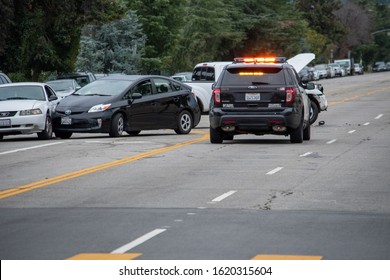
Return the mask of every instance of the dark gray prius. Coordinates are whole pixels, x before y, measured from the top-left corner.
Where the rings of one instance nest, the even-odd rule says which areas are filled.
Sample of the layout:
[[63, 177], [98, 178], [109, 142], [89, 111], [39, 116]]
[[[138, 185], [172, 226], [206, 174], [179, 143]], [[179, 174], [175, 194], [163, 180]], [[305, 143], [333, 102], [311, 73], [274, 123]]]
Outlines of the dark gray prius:
[[131, 135], [137, 135], [142, 130], [173, 129], [179, 134], [188, 134], [200, 121], [201, 112], [191, 88], [177, 81], [166, 77], [146, 75], [113, 75], [95, 81], [87, 85], [75, 93], [61, 100], [57, 106], [53, 120], [55, 136], [65, 139], [71, 137], [72, 133], [92, 132], [107, 133], [112, 137], [120, 137], [124, 131]]

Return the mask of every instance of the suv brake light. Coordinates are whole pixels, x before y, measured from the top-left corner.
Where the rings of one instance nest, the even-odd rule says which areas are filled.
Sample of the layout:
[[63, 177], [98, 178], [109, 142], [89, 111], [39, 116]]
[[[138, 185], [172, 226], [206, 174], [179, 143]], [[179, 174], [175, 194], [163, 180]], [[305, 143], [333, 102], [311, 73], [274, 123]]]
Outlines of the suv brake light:
[[297, 90], [298, 89], [294, 88], [288, 87], [290, 88], [286, 88], [286, 104], [292, 104], [295, 98], [295, 97]]
[[221, 104], [221, 99], [220, 92], [221, 92], [220, 88], [215, 88], [212, 93], [214, 102], [216, 104]]

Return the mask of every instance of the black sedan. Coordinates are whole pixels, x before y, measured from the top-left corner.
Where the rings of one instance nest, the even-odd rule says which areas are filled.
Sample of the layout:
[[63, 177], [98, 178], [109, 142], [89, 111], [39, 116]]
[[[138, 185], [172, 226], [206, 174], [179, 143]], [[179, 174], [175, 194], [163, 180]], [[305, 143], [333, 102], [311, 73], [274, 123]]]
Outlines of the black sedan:
[[200, 121], [201, 112], [191, 88], [177, 81], [166, 77], [146, 75], [111, 75], [88, 84], [75, 93], [61, 100], [56, 108], [53, 120], [54, 131], [57, 137], [65, 139], [71, 137], [72, 133], [92, 132], [107, 133], [112, 137], [120, 137], [124, 131], [131, 135], [138, 135], [141, 130], [174, 129], [177, 134], [188, 134]]

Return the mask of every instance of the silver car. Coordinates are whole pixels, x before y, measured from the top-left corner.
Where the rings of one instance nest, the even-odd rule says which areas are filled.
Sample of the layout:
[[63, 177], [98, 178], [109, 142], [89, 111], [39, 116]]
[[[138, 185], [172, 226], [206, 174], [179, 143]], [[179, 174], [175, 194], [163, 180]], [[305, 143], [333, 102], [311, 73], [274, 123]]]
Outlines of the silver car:
[[45, 82], [54, 90], [58, 97], [63, 98], [69, 95], [74, 93], [82, 87], [77, 83], [77, 81], [73, 79], [62, 79], [58, 80], [54, 80]]
[[53, 133], [52, 124], [52, 115], [55, 109], [58, 99], [53, 89], [46, 84], [42, 83], [13, 83], [4, 85], [0, 85], [0, 140], [6, 135], [28, 134], [37, 133], [39, 139], [46, 140], [51, 138]]

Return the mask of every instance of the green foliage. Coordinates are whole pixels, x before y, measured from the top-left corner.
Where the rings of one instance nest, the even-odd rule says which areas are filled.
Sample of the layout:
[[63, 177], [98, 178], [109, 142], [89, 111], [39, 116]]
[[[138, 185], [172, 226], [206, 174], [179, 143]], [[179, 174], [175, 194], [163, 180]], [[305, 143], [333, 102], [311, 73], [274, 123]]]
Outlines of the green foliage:
[[85, 32], [89, 34], [82, 37], [80, 50], [76, 66], [82, 70], [88, 70], [100, 73], [123, 72], [130, 74], [134, 74], [140, 71], [139, 66], [141, 57], [144, 53], [145, 37], [142, 31], [142, 28], [135, 13], [129, 11], [124, 18], [99, 26], [88, 26]]
[[75, 0], [63, 1], [59, 6], [59, 2], [54, 0], [14, 0], [14, 5], [8, 5], [12, 11], [13, 17], [9, 17], [13, 24], [8, 24], [5, 34], [12, 34], [12, 36], [8, 35], [9, 41], [2, 56], [0, 52], [0, 60], [8, 72], [23, 72], [26, 77], [33, 80], [38, 80], [42, 71], [72, 71], [77, 55], [81, 32], [81, 28], [89, 21], [102, 21], [114, 18], [121, 9], [120, 0], [113, 1], [93, 0], [84, 1], [82, 0]]

